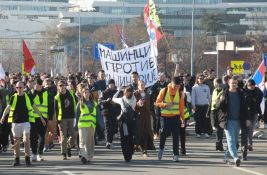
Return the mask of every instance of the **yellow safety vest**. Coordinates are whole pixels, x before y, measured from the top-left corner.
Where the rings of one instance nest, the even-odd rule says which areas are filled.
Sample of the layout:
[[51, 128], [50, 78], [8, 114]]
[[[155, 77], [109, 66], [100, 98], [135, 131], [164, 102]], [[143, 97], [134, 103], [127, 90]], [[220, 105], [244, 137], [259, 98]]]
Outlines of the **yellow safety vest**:
[[6, 104], [10, 104], [9, 103], [10, 98], [8, 94], [5, 96]]
[[[42, 105], [40, 101], [39, 95], [37, 95], [35, 96], [33, 102], [34, 100], [34, 103], [37, 107], [39, 111], [43, 116], [43, 117], [47, 119], [48, 117], [48, 92], [46, 91], [45, 90], [42, 94], [43, 100]], [[41, 117], [36, 113], [34, 113], [34, 117], [37, 118]]]
[[81, 112], [79, 118], [78, 124], [78, 128], [86, 128], [93, 127], [95, 130], [96, 126], [96, 116], [97, 104], [98, 103], [94, 102], [93, 110], [90, 114], [90, 112], [86, 104], [85, 104], [83, 108], [80, 104], [80, 110]]
[[190, 114], [187, 107], [185, 107], [184, 110], [184, 118], [186, 119], [190, 117]]
[[163, 101], [165, 103], [173, 103], [173, 106], [169, 108], [163, 108], [161, 111], [161, 113], [164, 117], [164, 114], [169, 115], [178, 115], [180, 114], [179, 105], [180, 98], [179, 91], [177, 91], [174, 97], [173, 102], [171, 100], [170, 94], [168, 89], [166, 88], [167, 91], [165, 97]]
[[[26, 106], [28, 110], [29, 122], [34, 123], [35, 123], [35, 119], [33, 115], [33, 109], [31, 104], [30, 99], [26, 93], [24, 95], [26, 102]], [[14, 95], [14, 98], [11, 106], [9, 115], [8, 119], [8, 123], [12, 123], [13, 121], [13, 117], [15, 109], [17, 104], [17, 99], [18, 95], [16, 92]]]
[[[56, 102], [57, 100], [58, 108], [58, 121], [61, 121], [62, 119], [62, 109], [60, 97], [60, 96], [59, 92], [55, 97]], [[75, 98], [73, 94], [72, 94], [67, 90], [66, 89], [67, 92], [65, 93], [70, 93], [73, 99], [73, 103], [74, 111], [75, 113], [76, 107]]]
[[212, 94], [212, 100], [211, 107], [211, 111], [215, 110], [215, 106], [217, 103], [219, 99], [219, 98], [221, 95], [223, 91], [222, 89], [219, 93], [217, 90], [217, 88], [215, 89], [214, 90]]

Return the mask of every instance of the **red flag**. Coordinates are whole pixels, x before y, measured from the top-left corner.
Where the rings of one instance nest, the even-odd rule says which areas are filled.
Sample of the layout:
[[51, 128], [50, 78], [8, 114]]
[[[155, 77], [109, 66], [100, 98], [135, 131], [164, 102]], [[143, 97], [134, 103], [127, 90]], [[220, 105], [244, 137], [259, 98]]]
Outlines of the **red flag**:
[[24, 71], [28, 73], [34, 74], [35, 61], [34, 60], [32, 55], [27, 46], [25, 41], [23, 39], [23, 52], [24, 62], [23, 60], [24, 64]]

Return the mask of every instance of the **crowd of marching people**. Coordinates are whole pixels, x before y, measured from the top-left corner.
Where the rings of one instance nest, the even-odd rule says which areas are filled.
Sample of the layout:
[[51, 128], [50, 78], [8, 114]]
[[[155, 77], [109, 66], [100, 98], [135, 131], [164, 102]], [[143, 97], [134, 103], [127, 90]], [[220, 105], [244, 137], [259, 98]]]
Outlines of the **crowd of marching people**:
[[[179, 156], [186, 156], [186, 130], [190, 117], [195, 121], [195, 136], [199, 138], [203, 137], [208, 139], [214, 132], [216, 136], [215, 150], [225, 151], [224, 163], [230, 163], [231, 156], [236, 166], [240, 166], [241, 160], [238, 154], [238, 148], [241, 148], [242, 160], [247, 160], [248, 151], [253, 151], [253, 133], [256, 123], [261, 120], [267, 123], [267, 111], [261, 112], [260, 104], [265, 97], [260, 89], [256, 85], [253, 79], [244, 80], [241, 76], [232, 75], [232, 68], [228, 67], [227, 72], [222, 78], [216, 77], [214, 70], [206, 70], [194, 76], [187, 74], [180, 74], [168, 79], [165, 73], [159, 72], [158, 80], [153, 86], [146, 88], [145, 83], [139, 79], [138, 72], [131, 72], [132, 83], [125, 87], [117, 87], [113, 79], [106, 81], [105, 72], [101, 70], [97, 75], [87, 70], [84, 75], [80, 73], [74, 74], [70, 73], [67, 77], [61, 76], [52, 77], [48, 74], [42, 73], [31, 76], [23, 75], [19, 73], [11, 74], [6, 73], [6, 79], [0, 81], [0, 105], [1, 109], [0, 132], [0, 154], [12, 148], [14, 152], [14, 159], [13, 166], [20, 166], [20, 148], [24, 146], [25, 160], [26, 166], [31, 166], [32, 162], [44, 160], [43, 154], [54, 147], [55, 137], [61, 145], [62, 160], [66, 160], [72, 156], [72, 151], [77, 148], [81, 162], [85, 164], [93, 160], [95, 145], [105, 143], [107, 149], [112, 149], [114, 136], [119, 136], [123, 156], [126, 162], [131, 161], [134, 152], [141, 152], [143, 157], [148, 157], [150, 150], [157, 150], [153, 142], [159, 139], [158, 156], [159, 161], [163, 158], [166, 139], [171, 135], [173, 146], [173, 161], [179, 162]], [[227, 145], [223, 145], [224, 133]], [[239, 141], [239, 134], [241, 130], [241, 136]]]

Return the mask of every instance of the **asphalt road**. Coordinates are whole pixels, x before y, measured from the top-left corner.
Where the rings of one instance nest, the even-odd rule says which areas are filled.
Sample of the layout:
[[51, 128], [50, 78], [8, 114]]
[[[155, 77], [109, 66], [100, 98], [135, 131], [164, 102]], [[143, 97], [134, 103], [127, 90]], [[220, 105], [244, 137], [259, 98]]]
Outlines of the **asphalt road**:
[[[11, 166], [13, 159], [13, 152], [9, 150], [8, 152], [0, 154], [0, 174], [9, 175], [18, 174], [22, 175], [31, 174], [40, 174], [44, 175], [49, 174], [76, 175], [87, 174], [102, 175], [123, 175], [127, 174], [146, 175], [171, 175], [175, 174], [206, 175], [267, 175], [267, 140], [261, 140], [255, 139], [254, 144], [254, 150], [248, 153], [248, 161], [242, 161], [240, 167], [235, 167], [235, 165], [230, 165], [223, 163], [224, 152], [215, 151], [214, 142], [215, 144], [215, 135], [208, 139], [204, 138], [195, 138], [193, 128], [188, 128], [190, 134], [187, 138], [187, 156], [180, 157], [180, 163], [172, 162], [172, 141], [170, 137], [167, 141], [164, 156], [160, 162], [157, 158], [157, 151], [149, 151], [149, 157], [145, 158], [142, 157], [140, 152], [135, 153], [132, 161], [128, 163], [124, 162], [120, 146], [119, 140], [115, 138], [115, 147], [110, 150], [106, 149], [104, 145], [96, 146], [95, 156], [92, 162], [86, 165], [83, 165], [77, 155], [76, 149], [73, 153], [73, 156], [67, 160], [62, 160], [59, 145], [55, 145], [57, 146], [49, 152], [43, 155], [45, 161], [41, 162], [34, 162], [32, 167], [25, 167], [24, 162], [24, 157], [21, 155], [21, 166], [17, 167], [13, 167]], [[155, 141], [156, 148], [158, 148], [159, 141]]]

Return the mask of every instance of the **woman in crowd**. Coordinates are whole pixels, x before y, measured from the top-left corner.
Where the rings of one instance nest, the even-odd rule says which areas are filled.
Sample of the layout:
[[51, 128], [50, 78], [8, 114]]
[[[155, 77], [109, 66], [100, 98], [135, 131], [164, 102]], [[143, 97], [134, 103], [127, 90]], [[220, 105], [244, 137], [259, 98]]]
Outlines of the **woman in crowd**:
[[133, 94], [133, 90], [131, 87], [127, 87], [124, 89], [124, 93], [123, 97], [119, 98], [118, 97], [120, 90], [117, 91], [114, 95], [112, 99], [113, 102], [118, 103], [121, 107], [121, 113], [119, 117], [118, 116], [119, 124], [119, 128], [121, 140], [121, 145], [124, 158], [126, 162], [129, 162], [132, 158], [132, 156], [134, 152], [134, 131], [136, 128], [136, 112], [134, 111], [137, 103], [136, 100], [135, 96]]
[[137, 148], [141, 150], [143, 154], [143, 157], [147, 157], [147, 150], [155, 150], [155, 147], [153, 143], [153, 133], [151, 125], [150, 103], [150, 98], [149, 94], [145, 89], [145, 85], [143, 81], [139, 81], [138, 84], [138, 89], [139, 90], [135, 91], [134, 95], [139, 105], [136, 106], [135, 109], [138, 115], [136, 122], [136, 128], [137, 126], [136, 133], [136, 137], [135, 141], [136, 147]]
[[76, 110], [76, 122], [75, 127], [78, 128], [79, 136], [79, 146], [81, 154], [81, 160], [83, 164], [86, 164], [87, 162], [92, 160], [94, 155], [94, 150], [95, 144], [94, 137], [96, 125], [96, 118], [98, 111], [97, 104], [93, 99], [90, 91], [89, 88], [85, 87], [82, 90], [82, 96], [77, 105]]

